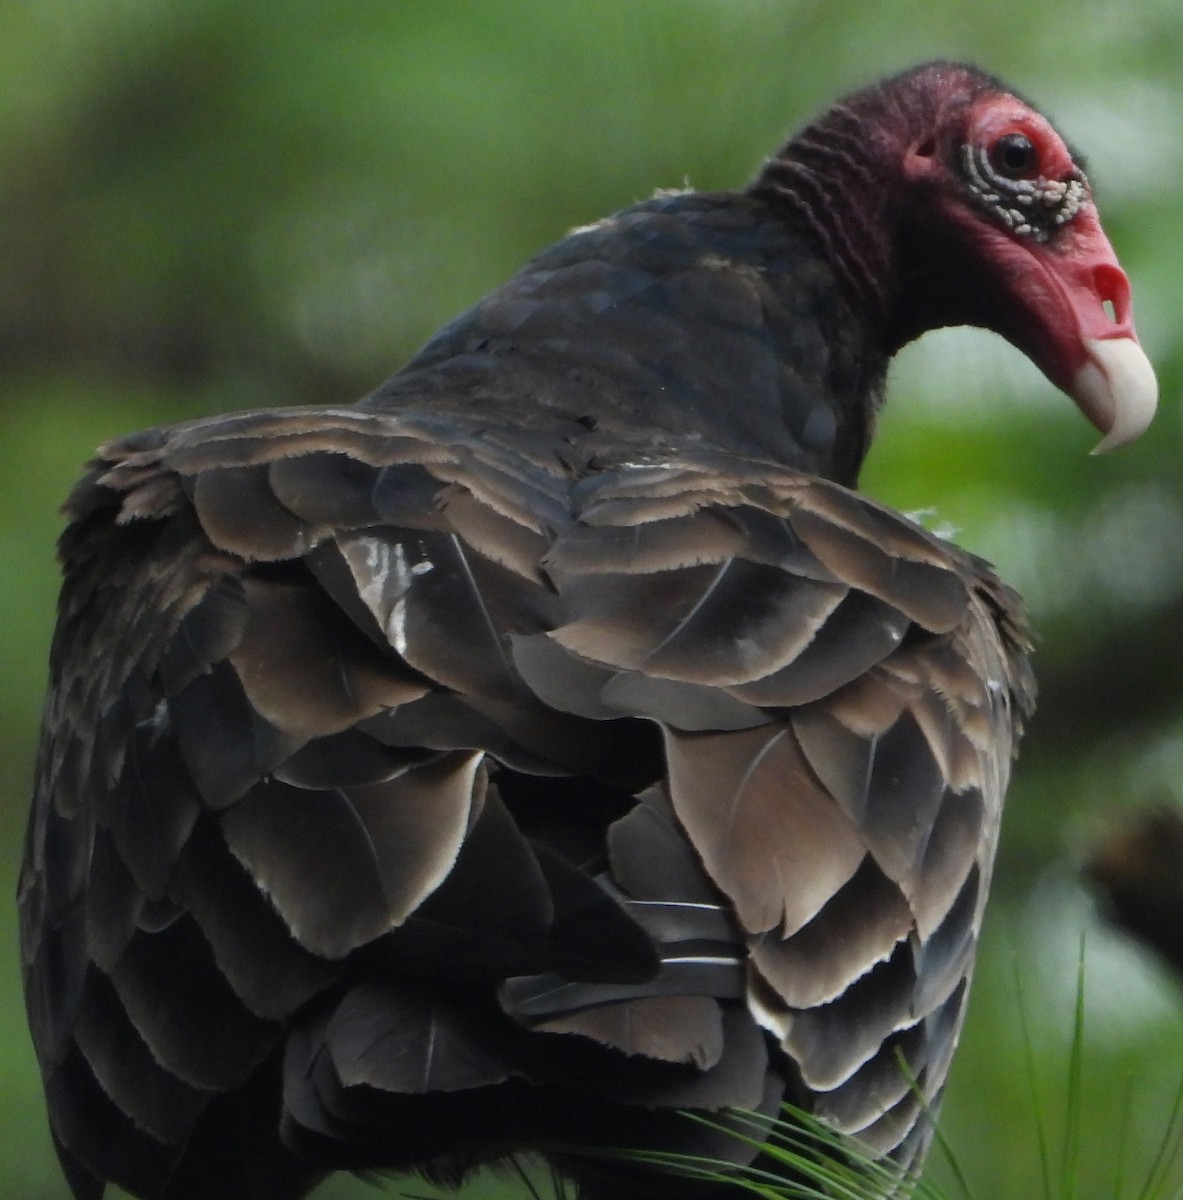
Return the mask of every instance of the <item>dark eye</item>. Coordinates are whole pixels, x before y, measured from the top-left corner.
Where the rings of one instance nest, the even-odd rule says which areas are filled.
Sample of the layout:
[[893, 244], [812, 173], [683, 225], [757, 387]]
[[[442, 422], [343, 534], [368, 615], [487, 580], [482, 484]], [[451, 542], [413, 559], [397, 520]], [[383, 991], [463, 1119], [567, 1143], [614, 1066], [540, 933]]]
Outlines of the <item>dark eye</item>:
[[1038, 155], [1035, 147], [1029, 139], [1021, 133], [1014, 132], [1003, 135], [994, 143], [989, 152], [989, 160], [992, 167], [1001, 175], [1010, 179], [1031, 179], [1038, 175]]

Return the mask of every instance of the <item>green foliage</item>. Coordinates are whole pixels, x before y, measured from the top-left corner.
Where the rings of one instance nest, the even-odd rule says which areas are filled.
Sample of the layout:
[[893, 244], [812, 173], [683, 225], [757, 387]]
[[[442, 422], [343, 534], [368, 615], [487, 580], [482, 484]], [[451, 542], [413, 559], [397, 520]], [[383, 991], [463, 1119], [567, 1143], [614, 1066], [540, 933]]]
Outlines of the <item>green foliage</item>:
[[[944, 1183], [905, 1174], [866, 1154], [856, 1139], [839, 1134], [808, 1113], [786, 1105], [773, 1121], [756, 1114], [737, 1114], [739, 1129], [688, 1112], [687, 1119], [727, 1133], [763, 1154], [758, 1166], [738, 1169], [708, 1158], [627, 1150], [613, 1157], [678, 1171], [690, 1179], [729, 1182], [764, 1200], [883, 1200], [979, 1200], [955, 1146], [938, 1123], [935, 1128], [933, 1158], [944, 1166]], [[1086, 1016], [1087, 1000], [1085, 940], [1082, 935], [1066, 1063], [1060, 1077], [1050, 1082], [1041, 1076], [1026, 1007], [1021, 965], [1015, 963], [1015, 993], [1031, 1106], [1028, 1127], [1039, 1152], [1038, 1187], [1029, 1180], [1014, 1200], [1034, 1195], [1043, 1200], [1076, 1200], [1089, 1193], [1082, 1133], [1088, 1117]], [[1131, 1089], [1127, 1088], [1114, 1109], [1113, 1097], [1106, 1097], [1110, 1124], [1106, 1151], [1111, 1166], [1109, 1194], [1116, 1200], [1178, 1200], [1183, 1195], [1178, 1176], [1183, 1150], [1183, 1080], [1180, 1076], [1170, 1106], [1142, 1131], [1150, 1136], [1152, 1153], [1136, 1165], [1131, 1162]]]
[[[1100, 811], [1179, 791], [1183, 759], [1178, 663], [1183, 662], [1183, 506], [1176, 399], [1183, 377], [1180, 180], [1183, 163], [1183, 11], [1167, 0], [1051, 0], [1047, 4], [772, 0], [412, 0], [346, 4], [249, 0], [0, 0], [0, 499], [0, 662], [0, 771], [8, 800], [0, 811], [0, 886], [13, 893], [52, 615], [56, 510], [83, 460], [104, 437], [183, 416], [263, 404], [350, 401], [395, 369], [430, 332], [563, 231], [666, 186], [724, 187], [743, 181], [791, 127], [846, 87], [931, 56], [973, 58], [1028, 91], [1088, 151], [1109, 231], [1134, 281], [1140, 333], [1162, 376], [1163, 414], [1141, 443], [1104, 461], [1086, 457], [1096, 436], [1063, 399], [997, 339], [954, 332], [930, 336], [902, 355], [865, 483], [872, 493], [907, 510], [928, 508], [1028, 594], [1041, 632], [1041, 703], [1013, 787], [981, 967], [943, 1121], [976, 1196], [1011, 1200], [1038, 1194], [1042, 1172], [1024, 1085], [1029, 1057], [1039, 1078], [1057, 1080], [1074, 1051], [1061, 1032], [1074, 1004], [1077, 937], [1096, 920], [1074, 881], [1073, 856]], [[1090, 933], [1088, 1027], [1079, 1031], [1071, 1200], [1171, 1198], [1182, 1185], [1177, 1155], [1164, 1154], [1157, 1191], [1138, 1193], [1179, 1088], [1178, 998], [1133, 951], [1103, 933]], [[35, 1065], [23, 1031], [13, 912], [0, 914], [0, 1112], [0, 1195], [42, 1200], [66, 1195], [47, 1141]], [[1022, 1049], [1009, 962], [1019, 956], [1030, 1035]], [[368, 1185], [344, 1178], [325, 1183], [317, 1200], [374, 1195]], [[479, 1182], [469, 1196], [520, 1196], [521, 1181]], [[1049, 1089], [1043, 1100], [1053, 1147], [1063, 1119]], [[951, 1182], [937, 1161], [932, 1186]]]
[[[852, 1139], [844, 1138], [804, 1111], [786, 1105], [781, 1116], [771, 1123], [755, 1115], [749, 1119], [750, 1133], [733, 1135], [762, 1153], [764, 1165], [732, 1170], [721, 1169], [713, 1160], [687, 1155], [664, 1155], [642, 1152], [620, 1155], [630, 1161], [676, 1169], [689, 1179], [736, 1184], [763, 1200], [880, 1200], [888, 1194], [903, 1200], [945, 1200], [944, 1194], [926, 1185], [922, 1180], [905, 1177], [885, 1163], [867, 1156]], [[710, 1120], [686, 1114], [711, 1129], [727, 1129]], [[799, 1182], [785, 1183], [787, 1177]]]

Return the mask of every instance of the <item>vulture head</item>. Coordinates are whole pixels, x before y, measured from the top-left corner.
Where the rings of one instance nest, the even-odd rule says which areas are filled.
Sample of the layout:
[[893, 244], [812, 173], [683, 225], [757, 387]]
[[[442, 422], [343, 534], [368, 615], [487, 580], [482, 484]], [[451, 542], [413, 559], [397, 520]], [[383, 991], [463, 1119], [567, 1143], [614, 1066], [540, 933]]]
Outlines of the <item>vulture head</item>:
[[1044, 116], [995, 78], [969, 66], [939, 62], [925, 65], [852, 95], [796, 137], [769, 163], [755, 185], [808, 204], [816, 230], [883, 327], [884, 350], [888, 355], [929, 329], [966, 323], [998, 332], [1027, 355], [1105, 436], [1094, 452], [1108, 451], [1138, 437], [1154, 417], [1157, 381], [1134, 331], [1130, 284], [1100, 223], [1083, 162]]

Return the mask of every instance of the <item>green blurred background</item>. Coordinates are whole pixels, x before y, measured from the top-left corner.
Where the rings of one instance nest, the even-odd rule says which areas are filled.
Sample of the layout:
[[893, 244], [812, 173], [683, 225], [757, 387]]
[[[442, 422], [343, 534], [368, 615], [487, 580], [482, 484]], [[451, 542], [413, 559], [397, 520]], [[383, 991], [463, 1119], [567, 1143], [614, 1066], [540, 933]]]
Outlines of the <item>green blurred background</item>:
[[[842, 90], [932, 56], [974, 59], [1034, 97], [1088, 153], [1107, 228], [1134, 282], [1139, 332], [1162, 378], [1162, 414], [1143, 441], [1106, 460], [1086, 456], [1097, 435], [1019, 355], [994, 337], [957, 330], [930, 336], [901, 355], [866, 489], [907, 511], [927, 508], [1027, 594], [1042, 636], [1038, 659], [1043, 697], [1011, 795], [997, 880], [970, 1017], [947, 1102], [945, 1126], [979, 1200], [1025, 1200], [1043, 1193], [1026, 1058], [1030, 1049], [1057, 1182], [1079, 938], [1087, 930], [1086, 1044], [1076, 1200], [1135, 1198], [1183, 1074], [1180, 995], [1153, 963], [1100, 925], [1075, 876], [1081, 850], [1109, 814], [1183, 789], [1183, 506], [1178, 405], [1183, 299], [1183, 8], [1175, 1], [955, 4], [853, 0], [398, 0], [346, 3], [225, 0], [0, 0], [0, 758], [0, 887], [13, 895], [56, 585], [57, 506], [82, 462], [102, 438], [154, 423], [239, 407], [353, 400], [397, 367], [431, 331], [569, 228], [669, 186], [724, 187], [743, 182], [786, 133]], [[68, 1196], [51, 1154], [21, 1003], [14, 912], [0, 910], [0, 1196], [36, 1200]], [[344, 1176], [318, 1191], [319, 1200], [375, 1194]], [[477, 1182], [465, 1196], [510, 1196], [504, 1184]], [[1176, 1161], [1169, 1195], [1183, 1191], [1183, 1167]]]

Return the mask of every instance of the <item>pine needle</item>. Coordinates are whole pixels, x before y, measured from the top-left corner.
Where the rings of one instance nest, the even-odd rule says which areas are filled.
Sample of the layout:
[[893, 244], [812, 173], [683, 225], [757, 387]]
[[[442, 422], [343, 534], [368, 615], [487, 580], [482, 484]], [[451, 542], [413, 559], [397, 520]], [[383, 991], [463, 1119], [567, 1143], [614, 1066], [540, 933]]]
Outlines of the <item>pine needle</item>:
[[1180, 1119], [1183, 1114], [1183, 1076], [1175, 1092], [1169, 1119], [1147, 1173], [1146, 1180], [1136, 1200], [1152, 1200], [1159, 1195], [1164, 1185], [1166, 1173], [1172, 1162], [1177, 1160], [1183, 1141], [1183, 1124]]
[[1077, 1200], [1080, 1181], [1079, 1160], [1083, 1098], [1082, 1082], [1085, 1016], [1085, 935], [1082, 930], [1078, 958], [1076, 996], [1074, 1010], [1072, 1039], [1069, 1057], [1066, 1102], [1066, 1122], [1061, 1163], [1062, 1194], [1066, 1200]]
[[1046, 1110], [1042, 1104], [1035, 1062], [1033, 1040], [1027, 1016], [1027, 1009], [1017, 955], [1013, 961], [1015, 985], [1026, 1072], [1034, 1110], [1033, 1124], [1036, 1134], [1045, 1200], [1054, 1200], [1051, 1181], [1051, 1171], [1047, 1129], [1044, 1118]]

